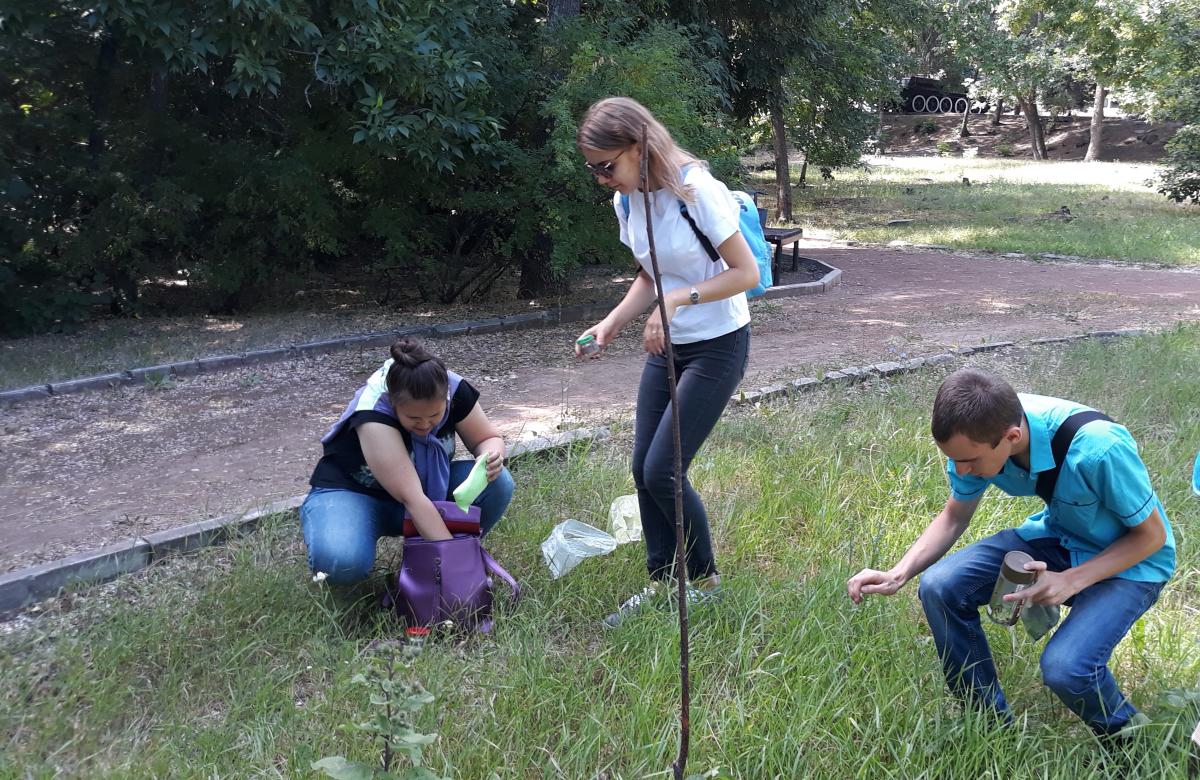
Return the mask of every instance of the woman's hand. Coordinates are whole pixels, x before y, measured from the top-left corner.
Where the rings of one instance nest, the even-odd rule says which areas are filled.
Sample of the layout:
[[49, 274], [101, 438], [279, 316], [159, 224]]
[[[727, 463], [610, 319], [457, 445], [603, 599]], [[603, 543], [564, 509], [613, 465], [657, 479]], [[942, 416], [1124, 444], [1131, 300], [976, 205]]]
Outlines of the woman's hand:
[[438, 511], [427, 497], [422, 495], [405, 507], [410, 515], [417, 530], [423, 539], [431, 541], [447, 540], [453, 537]]
[[[665, 350], [665, 339], [661, 316], [661, 311], [656, 304], [646, 322], [643, 336], [645, 352], [661, 356]], [[674, 295], [667, 293], [664, 300], [668, 323], [672, 322], [679, 304], [675, 302]]]
[[[611, 325], [607, 318], [578, 335], [577, 340], [588, 335], [594, 336], [597, 344], [602, 348], [597, 352], [591, 355], [585, 356], [589, 359], [596, 359], [602, 354], [604, 349], [617, 337], [619, 330]], [[577, 357], [584, 357], [577, 342], [575, 345], [575, 353]]]
[[494, 481], [499, 475], [504, 467], [505, 447], [503, 439], [498, 437], [487, 440], [480, 445], [479, 450], [475, 453], [477, 458], [487, 454], [486, 473], [488, 482]]

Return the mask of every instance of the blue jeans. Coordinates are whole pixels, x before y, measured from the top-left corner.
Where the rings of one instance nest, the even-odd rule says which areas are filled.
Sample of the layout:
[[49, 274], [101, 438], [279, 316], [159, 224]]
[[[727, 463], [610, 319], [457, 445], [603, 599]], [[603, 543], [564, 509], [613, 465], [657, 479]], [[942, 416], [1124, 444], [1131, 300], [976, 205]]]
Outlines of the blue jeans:
[[[688, 578], [698, 579], [717, 574], [706, 509], [687, 477], [687, 469], [698, 450], [716, 424], [745, 373], [749, 353], [750, 325], [706, 341], [674, 345], [679, 406], [683, 481], [683, 506]], [[675, 557], [674, 450], [666, 357], [651, 354], [646, 360], [638, 391], [632, 471], [638, 498], [650, 578], [663, 579], [673, 571]]]
[[[950, 687], [956, 694], [994, 709], [1005, 720], [1011, 719], [982, 626], [979, 609], [988, 602], [1005, 552], [1019, 549], [1044, 562], [1052, 572], [1071, 568], [1069, 553], [1055, 538], [1025, 542], [1014, 530], [1004, 530], [949, 555], [927, 569], [920, 579], [919, 594]], [[1039, 662], [1044, 684], [1098, 734], [1112, 734], [1124, 726], [1137, 711], [1118, 688], [1107, 665], [1113, 650], [1136, 620], [1155, 603], [1164, 584], [1109, 578], [1084, 589], [1067, 602], [1071, 611], [1049, 639]]]
[[[329, 583], [348, 584], [366, 579], [374, 565], [377, 543], [380, 536], [401, 536], [405, 507], [397, 501], [348, 490], [316, 487], [312, 489], [299, 510], [310, 570], [314, 572], [326, 572]], [[481, 508], [481, 531], [486, 534], [500, 519], [511, 501], [514, 490], [513, 478], [505, 467], [473, 503]], [[451, 491], [465, 479], [473, 466], [473, 460], [452, 461], [449, 482]]]

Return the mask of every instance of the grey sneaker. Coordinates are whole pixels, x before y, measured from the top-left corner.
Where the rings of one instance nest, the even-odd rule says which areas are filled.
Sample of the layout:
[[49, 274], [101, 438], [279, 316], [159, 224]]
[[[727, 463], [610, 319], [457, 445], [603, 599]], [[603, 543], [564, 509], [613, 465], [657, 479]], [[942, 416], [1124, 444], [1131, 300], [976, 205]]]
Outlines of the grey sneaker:
[[723, 599], [724, 593], [719, 585], [708, 588], [697, 587], [689, 583], [686, 587], [686, 596], [689, 606], [703, 606], [717, 603]]
[[658, 598], [661, 587], [653, 584], [632, 595], [619, 606], [616, 612], [610, 614], [603, 619], [603, 625], [608, 628], [615, 628], [628, 618], [639, 612]]

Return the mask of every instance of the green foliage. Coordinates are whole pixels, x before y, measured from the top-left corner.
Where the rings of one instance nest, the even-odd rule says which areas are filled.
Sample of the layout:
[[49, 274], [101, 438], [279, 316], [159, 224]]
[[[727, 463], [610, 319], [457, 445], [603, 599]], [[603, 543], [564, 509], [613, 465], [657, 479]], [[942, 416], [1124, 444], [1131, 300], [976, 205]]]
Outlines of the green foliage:
[[936, 121], [930, 118], [923, 118], [916, 121], [913, 126], [914, 132], [925, 134], [931, 134], [937, 132], [939, 127]]
[[[314, 6], [301, 0], [238, 0], [225, 6], [121, 0], [96, 6], [16, 0], [0, 12], [0, 240], [8, 284], [1, 295], [17, 299], [0, 318], [1, 333], [23, 332], [90, 316], [89, 306], [108, 302], [116, 312], [141, 312], [141, 290], [185, 283], [191, 298], [217, 311], [239, 308], [288, 293], [289, 285], [316, 267], [349, 262], [369, 266], [383, 239], [368, 224], [384, 203], [407, 215], [406, 224], [420, 226], [427, 201], [421, 188], [397, 182], [445, 184], [441, 178], [498, 164], [499, 121], [492, 115], [491, 52], [503, 53], [501, 29], [510, 12], [505, 3], [362, 0]], [[408, 246], [439, 248], [438, 235], [416, 228]]]
[[956, 145], [950, 141], [939, 141], [936, 146], [939, 156], [945, 157], [953, 155], [956, 150]]
[[1006, 143], [997, 145], [996, 152], [1000, 157], [1008, 158], [1014, 156], [1015, 152], [1013, 145]]
[[526, 197], [539, 206], [544, 223], [555, 237], [552, 265], [560, 273], [581, 258], [627, 262], [628, 252], [617, 242], [611, 190], [599, 186], [582, 166], [575, 140], [579, 120], [592, 102], [611, 95], [626, 95], [643, 103], [662, 121], [680, 145], [711, 164], [714, 176], [736, 185], [739, 168], [732, 136], [719, 114], [721, 94], [697, 65], [696, 53], [687, 37], [675, 25], [652, 23], [637, 31], [618, 22], [606, 30], [590, 31], [580, 25], [559, 35], [578, 36], [560, 83], [547, 98], [542, 111], [554, 126], [548, 144], [548, 169], [540, 170], [541, 187], [530, 187]]
[[[410, 648], [394, 642], [380, 642], [364, 658], [365, 671], [353, 677], [352, 683], [368, 690], [370, 704], [379, 709], [371, 719], [353, 724], [352, 729], [376, 736], [382, 744], [381, 767], [348, 760], [341, 756], [328, 757], [312, 762], [312, 768], [335, 780], [369, 780], [373, 778], [401, 780], [441, 780], [440, 776], [423, 766], [422, 748], [434, 742], [438, 736], [415, 731], [414, 720], [421, 709], [436, 699], [419, 682], [403, 679], [399, 675], [410, 671], [413, 656]], [[393, 766], [398, 753], [404, 753], [411, 765], [398, 772]]]
[[1187, 201], [1200, 206], [1200, 123], [1181, 127], [1165, 147], [1166, 154], [1163, 162], [1166, 168], [1160, 176], [1158, 191], [1177, 203]]

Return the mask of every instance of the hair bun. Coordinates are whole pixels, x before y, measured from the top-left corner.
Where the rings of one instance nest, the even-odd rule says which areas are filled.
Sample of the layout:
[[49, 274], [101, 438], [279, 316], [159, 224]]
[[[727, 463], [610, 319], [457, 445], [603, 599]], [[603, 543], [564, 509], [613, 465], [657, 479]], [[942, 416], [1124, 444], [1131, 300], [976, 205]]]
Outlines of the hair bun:
[[398, 399], [421, 400], [445, 396], [449, 381], [447, 370], [442, 362], [415, 340], [405, 338], [398, 340], [391, 345], [390, 352], [394, 362], [388, 371], [386, 380], [389, 393], [393, 398], [393, 405]]
[[412, 369], [434, 357], [417, 342], [409, 339], [402, 339], [395, 342], [390, 349], [391, 356], [397, 364]]

